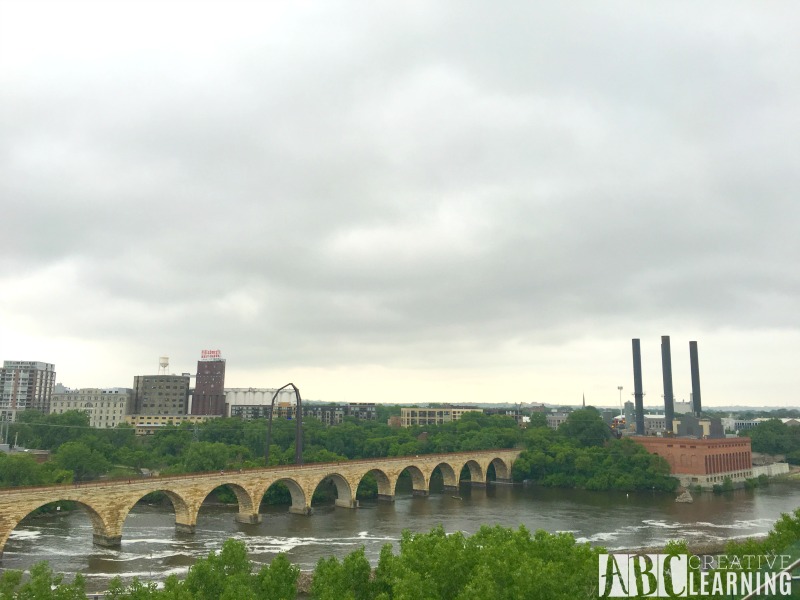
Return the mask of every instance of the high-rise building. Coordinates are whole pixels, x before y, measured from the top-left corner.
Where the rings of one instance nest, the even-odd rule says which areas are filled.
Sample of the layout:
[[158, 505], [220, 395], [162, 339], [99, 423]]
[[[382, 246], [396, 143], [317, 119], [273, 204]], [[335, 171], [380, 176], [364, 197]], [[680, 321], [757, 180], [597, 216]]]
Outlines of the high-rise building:
[[3, 366], [0, 370], [0, 419], [8, 421], [15, 421], [17, 411], [28, 410], [35, 410], [45, 413], [49, 413], [50, 407], [50, 400], [55, 380], [55, 369], [53, 364], [35, 361], [4, 361]]
[[207, 415], [226, 416], [226, 407], [225, 403], [226, 397], [224, 386], [225, 370], [225, 359], [221, 358], [220, 350], [202, 350], [201, 357], [197, 364], [196, 382], [194, 391], [192, 395], [191, 415]]
[[151, 415], [183, 415], [187, 414], [190, 378], [188, 374], [182, 375], [147, 375], [134, 377], [132, 409], [132, 414]]

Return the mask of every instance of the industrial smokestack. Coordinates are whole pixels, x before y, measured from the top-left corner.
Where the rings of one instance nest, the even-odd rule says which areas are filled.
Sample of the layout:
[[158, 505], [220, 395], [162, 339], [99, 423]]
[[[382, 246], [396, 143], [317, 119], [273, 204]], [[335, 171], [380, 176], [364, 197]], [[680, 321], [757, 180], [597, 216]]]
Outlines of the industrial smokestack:
[[644, 420], [642, 377], [641, 360], [640, 343], [640, 339], [632, 339], [633, 361], [634, 383], [635, 410], [636, 432], [637, 435], [645, 435]]
[[690, 353], [691, 375], [693, 411], [696, 417], [699, 417], [702, 409], [701, 402], [700, 382], [699, 371], [698, 350], [696, 341], [690, 341]]
[[662, 367], [664, 396], [665, 424], [666, 433], [671, 434], [673, 431], [674, 405], [673, 385], [672, 378], [670, 340], [669, 336], [661, 336], [661, 343]]

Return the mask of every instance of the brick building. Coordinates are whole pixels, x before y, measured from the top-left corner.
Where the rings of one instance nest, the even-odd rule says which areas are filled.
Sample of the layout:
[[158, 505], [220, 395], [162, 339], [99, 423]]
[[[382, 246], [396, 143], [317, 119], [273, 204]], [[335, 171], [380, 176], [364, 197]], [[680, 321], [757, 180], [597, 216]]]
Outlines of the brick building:
[[697, 485], [709, 487], [722, 482], [726, 476], [735, 482], [752, 477], [752, 455], [750, 438], [721, 438], [697, 439], [693, 438], [633, 436], [632, 439], [646, 448], [648, 452], [664, 457], [671, 467], [671, 474], [680, 480], [683, 485]]
[[224, 388], [225, 372], [226, 363], [218, 350], [203, 350], [197, 365], [195, 389], [192, 394], [191, 415], [205, 415], [226, 416], [226, 393]]

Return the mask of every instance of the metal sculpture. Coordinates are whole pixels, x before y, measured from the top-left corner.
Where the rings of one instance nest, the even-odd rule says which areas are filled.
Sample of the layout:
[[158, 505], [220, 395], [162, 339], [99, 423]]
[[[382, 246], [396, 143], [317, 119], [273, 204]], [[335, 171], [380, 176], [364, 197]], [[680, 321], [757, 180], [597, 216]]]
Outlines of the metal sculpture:
[[293, 383], [288, 383], [275, 391], [271, 401], [271, 406], [268, 421], [268, 425], [266, 441], [265, 457], [266, 461], [264, 465], [269, 466], [269, 457], [271, 438], [272, 421], [273, 417], [275, 400], [280, 392], [290, 386], [294, 390], [296, 401], [296, 416], [295, 414], [296, 426], [295, 459], [295, 464], [299, 465], [303, 464], [302, 452], [303, 448], [302, 413], [302, 402], [299, 390]]

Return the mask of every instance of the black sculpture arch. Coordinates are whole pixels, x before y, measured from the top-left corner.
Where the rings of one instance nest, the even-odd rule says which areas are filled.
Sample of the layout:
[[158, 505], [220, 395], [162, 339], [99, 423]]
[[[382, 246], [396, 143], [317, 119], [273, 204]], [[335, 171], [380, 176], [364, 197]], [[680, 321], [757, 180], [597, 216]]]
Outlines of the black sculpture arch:
[[279, 392], [290, 386], [294, 391], [296, 399], [296, 413], [295, 417], [296, 423], [296, 435], [295, 464], [299, 465], [303, 464], [302, 452], [303, 448], [302, 413], [302, 402], [299, 390], [293, 383], [289, 383], [276, 390], [272, 398], [267, 431], [265, 455], [265, 466], [269, 467], [269, 457], [271, 438], [272, 421], [274, 412], [274, 404]]

